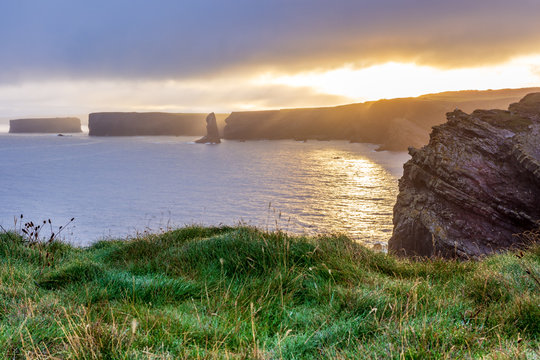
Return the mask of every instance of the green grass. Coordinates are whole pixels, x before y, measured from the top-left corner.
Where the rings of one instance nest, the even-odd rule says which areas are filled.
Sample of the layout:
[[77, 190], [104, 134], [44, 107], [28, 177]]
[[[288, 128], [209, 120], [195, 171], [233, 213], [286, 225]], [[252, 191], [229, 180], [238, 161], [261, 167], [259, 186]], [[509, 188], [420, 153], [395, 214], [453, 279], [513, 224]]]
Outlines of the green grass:
[[310, 237], [291, 237], [281, 233], [269, 233], [247, 227], [199, 227], [193, 226], [157, 235], [150, 235], [126, 241], [101, 241], [88, 248], [76, 248], [57, 242], [27, 245], [14, 233], [0, 235], [0, 359], [175, 359], [179, 358], [284, 359], [451, 359], [475, 358], [498, 359], [540, 359], [540, 245], [534, 245], [522, 254], [510, 253], [492, 256], [479, 261], [460, 262], [439, 259], [414, 262], [371, 251], [342, 236]]

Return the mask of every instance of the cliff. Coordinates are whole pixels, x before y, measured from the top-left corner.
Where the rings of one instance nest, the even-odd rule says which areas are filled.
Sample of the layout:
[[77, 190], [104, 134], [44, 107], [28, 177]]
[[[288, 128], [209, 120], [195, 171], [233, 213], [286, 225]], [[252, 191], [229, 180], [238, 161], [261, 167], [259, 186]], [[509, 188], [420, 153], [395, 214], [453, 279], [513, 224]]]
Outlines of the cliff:
[[81, 123], [79, 118], [71, 117], [60, 117], [56, 118], [34, 118], [10, 120], [10, 124], [9, 133], [74, 133], [81, 132]]
[[428, 145], [419, 150], [411, 148], [409, 151], [413, 158], [404, 165], [404, 173], [399, 182], [399, 193], [394, 210], [394, 231], [389, 243], [389, 250], [400, 254], [428, 256], [435, 255], [466, 258], [487, 254], [503, 249], [520, 246], [520, 238], [514, 235], [537, 228], [540, 217], [540, 93], [526, 95], [519, 103], [511, 104], [508, 110], [476, 110], [469, 115], [458, 109], [447, 114], [448, 121], [444, 124], [433, 128]]
[[[94, 136], [142, 136], [146, 135], [195, 136], [203, 136], [206, 132], [206, 124], [205, 119], [208, 114], [198, 113], [179, 113], [145, 112], [141, 113], [133, 112], [100, 112], [89, 114], [89, 135]], [[226, 115], [222, 114], [218, 114], [218, 127], [220, 118], [222, 123]]]
[[515, 89], [479, 91], [462, 91], [425, 95], [421, 97], [383, 100], [333, 107], [275, 110], [265, 111], [234, 112], [225, 120], [226, 124], [223, 135], [225, 139], [247, 140], [252, 139], [331, 139], [380, 144], [380, 150], [388, 150], [405, 151], [409, 146], [420, 147], [427, 143], [432, 126], [445, 122], [444, 114], [458, 107], [466, 111], [471, 111], [477, 108], [506, 107], [532, 91], [540, 91], [540, 87], [531, 89]]

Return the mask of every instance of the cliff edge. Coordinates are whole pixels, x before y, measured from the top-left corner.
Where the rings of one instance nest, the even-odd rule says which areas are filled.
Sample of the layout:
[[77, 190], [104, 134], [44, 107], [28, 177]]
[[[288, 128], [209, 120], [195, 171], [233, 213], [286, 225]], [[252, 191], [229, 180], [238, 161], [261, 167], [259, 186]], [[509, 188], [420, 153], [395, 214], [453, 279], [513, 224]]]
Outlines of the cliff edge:
[[447, 114], [448, 122], [433, 128], [428, 145], [420, 149], [409, 148], [412, 158], [404, 166], [404, 173], [399, 182], [399, 193], [394, 209], [394, 231], [389, 243], [389, 251], [405, 255], [457, 257], [464, 258], [478, 256], [521, 245], [520, 240], [515, 234], [536, 228], [540, 219], [540, 93], [533, 93], [526, 96], [520, 101], [509, 106], [509, 110], [476, 110], [469, 115], [457, 109]]

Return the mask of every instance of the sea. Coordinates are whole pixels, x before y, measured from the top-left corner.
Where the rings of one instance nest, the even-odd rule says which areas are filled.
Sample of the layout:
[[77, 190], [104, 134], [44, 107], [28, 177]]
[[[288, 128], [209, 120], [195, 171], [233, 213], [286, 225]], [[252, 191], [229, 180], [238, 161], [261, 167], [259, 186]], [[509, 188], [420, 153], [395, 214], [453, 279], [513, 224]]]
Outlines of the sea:
[[193, 137], [89, 137], [86, 133], [61, 136], [55, 134], [39, 135], [8, 134], [5, 127], [0, 135], [0, 224], [4, 229], [20, 231], [25, 222], [47, 223], [40, 236], [47, 237], [63, 226], [58, 238], [78, 246], [87, 246], [101, 239], [126, 239], [146, 233], [157, 233], [188, 225], [248, 225], [271, 231], [278, 230], [300, 235], [345, 234], [369, 246], [385, 246], [392, 232], [392, 211], [398, 191], [398, 180], [402, 173], [403, 163], [410, 158], [406, 152], [375, 152], [376, 145], [335, 141], [224, 141], [217, 145], [195, 144]]

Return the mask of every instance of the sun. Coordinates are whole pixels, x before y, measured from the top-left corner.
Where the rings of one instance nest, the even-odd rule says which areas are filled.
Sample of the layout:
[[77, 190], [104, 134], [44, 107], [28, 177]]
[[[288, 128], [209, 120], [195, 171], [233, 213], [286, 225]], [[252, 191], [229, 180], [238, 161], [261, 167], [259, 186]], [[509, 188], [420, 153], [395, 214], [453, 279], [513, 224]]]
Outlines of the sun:
[[457, 90], [480, 90], [540, 86], [540, 55], [531, 56], [516, 58], [503, 64], [492, 66], [449, 69], [443, 69], [410, 63], [389, 62], [359, 69], [351, 65], [346, 65], [340, 68], [323, 72], [305, 72], [294, 74], [285, 74], [267, 73], [258, 77], [255, 81], [261, 84], [279, 84], [294, 87], [309, 87], [320, 93], [343, 96], [355, 101], [366, 101], [386, 98], [411, 97], [429, 93]]

